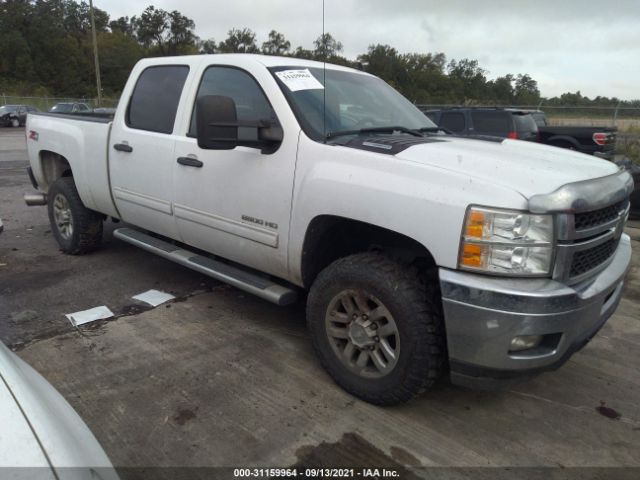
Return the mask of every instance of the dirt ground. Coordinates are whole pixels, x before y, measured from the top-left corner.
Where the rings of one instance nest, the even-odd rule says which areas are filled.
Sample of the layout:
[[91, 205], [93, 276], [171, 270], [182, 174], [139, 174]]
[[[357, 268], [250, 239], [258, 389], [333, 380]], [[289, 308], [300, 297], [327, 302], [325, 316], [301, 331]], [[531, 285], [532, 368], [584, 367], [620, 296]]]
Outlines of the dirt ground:
[[[124, 478], [137, 478], [132, 468], [288, 466], [300, 465], [388, 467], [408, 478], [514, 478], [508, 473], [519, 472], [517, 478], [635, 478], [640, 471], [640, 228], [627, 228], [633, 236], [634, 262], [619, 309], [592, 342], [558, 371], [547, 373], [505, 392], [480, 392], [454, 387], [445, 382], [415, 401], [399, 407], [380, 408], [359, 401], [336, 387], [314, 358], [305, 325], [303, 303], [282, 309], [111, 238], [112, 224], [108, 225], [105, 246], [94, 254], [78, 257], [63, 256], [58, 250], [50, 230], [45, 207], [25, 207], [21, 194], [32, 190], [25, 172], [24, 131], [0, 128], [0, 215], [6, 226], [0, 238], [0, 338], [53, 384], [86, 421]], [[63, 314], [107, 304], [117, 318], [74, 329]], [[151, 288], [173, 293], [178, 300], [150, 309], [130, 298]]]

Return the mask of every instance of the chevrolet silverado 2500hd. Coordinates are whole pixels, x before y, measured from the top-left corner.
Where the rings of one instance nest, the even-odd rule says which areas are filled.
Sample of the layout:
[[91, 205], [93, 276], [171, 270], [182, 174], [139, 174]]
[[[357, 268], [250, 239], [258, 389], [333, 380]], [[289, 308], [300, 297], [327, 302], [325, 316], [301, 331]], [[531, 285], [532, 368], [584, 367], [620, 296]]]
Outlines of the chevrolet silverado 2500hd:
[[559, 367], [600, 329], [617, 307], [631, 255], [630, 239], [623, 233], [632, 185], [630, 175], [612, 163], [574, 152], [516, 140], [461, 138], [444, 134], [412, 104], [377, 77], [356, 70], [297, 59], [250, 55], [203, 55], [141, 60], [133, 69], [113, 118], [42, 113], [29, 115], [26, 130], [32, 180], [39, 193], [25, 196], [29, 204], [47, 204], [53, 231], [62, 251], [72, 254], [86, 253], [100, 245], [103, 219], [111, 217], [131, 224], [115, 231], [116, 237], [281, 305], [293, 302], [298, 292], [308, 290], [307, 317], [309, 331], [320, 361], [337, 383], [356, 396], [380, 405], [406, 401], [448, 373], [454, 383], [482, 388]]

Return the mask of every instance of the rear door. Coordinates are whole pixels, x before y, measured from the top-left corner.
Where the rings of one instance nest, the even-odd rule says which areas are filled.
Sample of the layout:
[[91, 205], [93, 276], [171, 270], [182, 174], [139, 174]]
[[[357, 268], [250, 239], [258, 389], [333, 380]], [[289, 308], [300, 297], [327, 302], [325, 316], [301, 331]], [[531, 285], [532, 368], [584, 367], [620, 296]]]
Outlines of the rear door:
[[189, 72], [188, 65], [152, 65], [143, 70], [138, 77], [124, 112], [118, 110], [109, 141], [109, 165], [113, 197], [123, 220], [154, 232], [178, 239], [172, 208], [175, 139], [172, 135], [180, 101]]

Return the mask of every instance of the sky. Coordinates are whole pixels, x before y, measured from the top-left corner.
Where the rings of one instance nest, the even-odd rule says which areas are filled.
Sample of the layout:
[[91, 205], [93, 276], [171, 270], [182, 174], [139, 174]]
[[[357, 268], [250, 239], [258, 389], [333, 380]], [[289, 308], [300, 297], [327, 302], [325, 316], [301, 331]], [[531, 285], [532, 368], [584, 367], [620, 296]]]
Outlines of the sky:
[[[591, 98], [600, 95], [628, 100], [640, 98], [640, 0], [467, 0], [325, 0], [325, 29], [344, 45], [343, 55], [353, 60], [371, 44], [389, 44], [401, 53], [444, 52], [448, 59], [476, 58], [491, 78], [507, 74], [527, 73], [537, 80], [543, 96], [550, 97], [569, 91], [578, 91]], [[202, 39], [224, 40], [229, 29], [248, 27], [256, 32], [259, 45], [266, 40], [270, 30], [274, 29], [284, 34], [294, 47], [313, 48], [313, 42], [322, 32], [322, 0], [226, 0], [96, 0], [94, 4], [108, 12], [112, 18], [138, 15], [150, 4], [166, 10], [177, 10], [196, 22], [195, 33]]]

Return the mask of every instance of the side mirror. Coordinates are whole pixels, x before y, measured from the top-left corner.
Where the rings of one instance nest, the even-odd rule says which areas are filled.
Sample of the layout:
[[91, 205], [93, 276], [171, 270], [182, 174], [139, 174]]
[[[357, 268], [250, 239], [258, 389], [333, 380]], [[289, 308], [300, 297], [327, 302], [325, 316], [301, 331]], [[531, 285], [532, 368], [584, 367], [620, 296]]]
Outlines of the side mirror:
[[[238, 120], [235, 103], [230, 97], [214, 95], [210, 96], [202, 96], [197, 100], [196, 107], [197, 139], [199, 148], [223, 150], [232, 149], [238, 146], [244, 146], [261, 149], [262, 153], [271, 153], [276, 150], [283, 139], [283, 129], [276, 123], [268, 119], [244, 120]], [[246, 135], [248, 130], [251, 135]]]
[[213, 149], [226, 150], [235, 148], [238, 144], [238, 133], [237, 118], [235, 102], [230, 97], [210, 95], [198, 98], [196, 105], [196, 114], [197, 136], [198, 146], [203, 149]]

